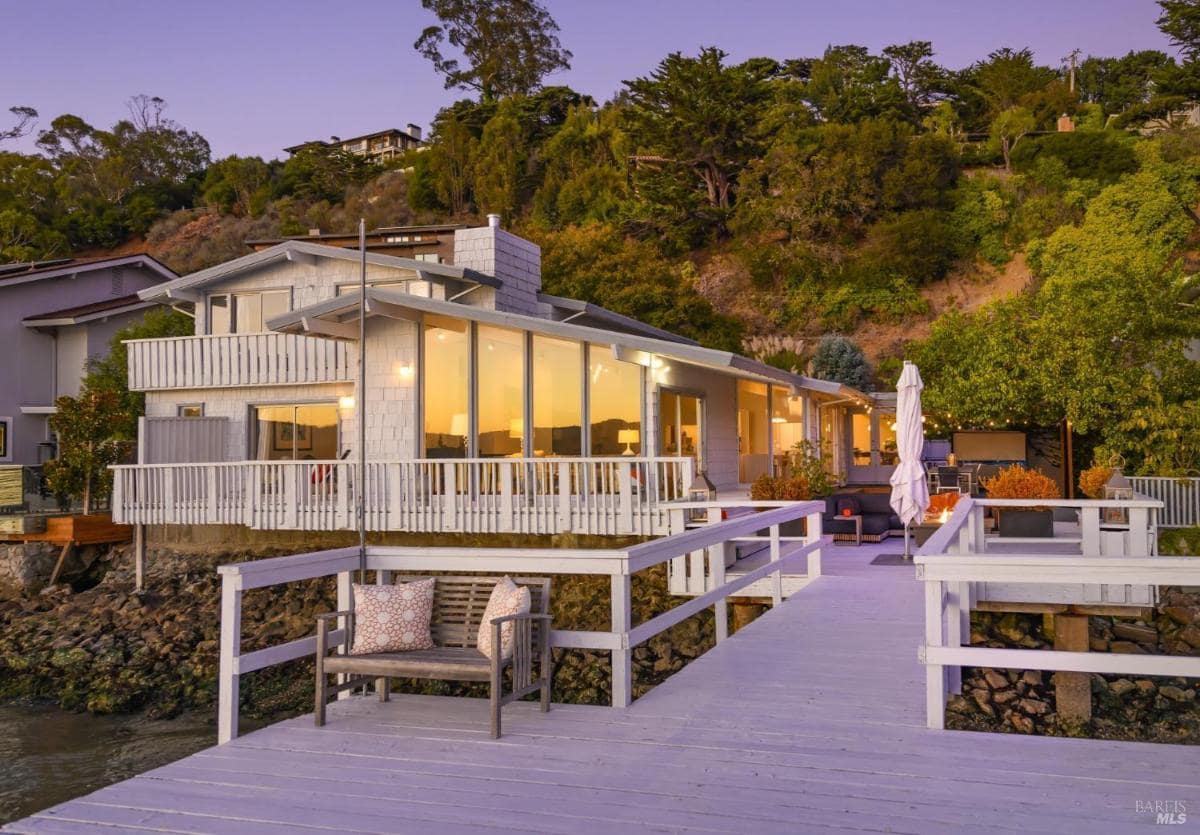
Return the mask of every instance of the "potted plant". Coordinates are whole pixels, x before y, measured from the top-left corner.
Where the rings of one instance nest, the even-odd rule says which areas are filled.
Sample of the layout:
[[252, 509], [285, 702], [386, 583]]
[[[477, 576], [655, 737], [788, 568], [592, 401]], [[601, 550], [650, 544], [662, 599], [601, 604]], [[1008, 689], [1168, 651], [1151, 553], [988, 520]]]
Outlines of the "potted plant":
[[[782, 474], [776, 476], [766, 475], [760, 476], [751, 486], [750, 496], [752, 500], [769, 501], [805, 501], [826, 496], [833, 492], [836, 480], [828, 465], [828, 457], [811, 441], [803, 441], [798, 443], [789, 451]], [[804, 519], [797, 519], [779, 526], [782, 536], [801, 536], [805, 534]]]
[[1105, 498], [1105, 488], [1114, 471], [1112, 467], [1100, 464], [1093, 464], [1092, 466], [1082, 471], [1079, 477], [1079, 486], [1082, 493], [1089, 498], [1098, 500]]
[[[1058, 485], [1054, 480], [1039, 472], [1016, 464], [1000, 471], [995, 477], [981, 481], [989, 498], [1002, 499], [1055, 499], [1061, 496]], [[1053, 511], [1047, 508], [1027, 507], [1007, 507], [996, 509], [1000, 537], [1053, 538]]]

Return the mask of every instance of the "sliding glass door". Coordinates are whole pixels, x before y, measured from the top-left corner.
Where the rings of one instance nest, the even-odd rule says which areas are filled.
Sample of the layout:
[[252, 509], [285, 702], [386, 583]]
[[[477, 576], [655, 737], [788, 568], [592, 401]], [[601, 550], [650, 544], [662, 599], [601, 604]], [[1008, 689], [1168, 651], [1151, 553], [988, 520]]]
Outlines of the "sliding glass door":
[[694, 459], [696, 472], [704, 471], [705, 465], [703, 424], [705, 405], [702, 397], [661, 388], [659, 398], [659, 453], [664, 456], [686, 456]]

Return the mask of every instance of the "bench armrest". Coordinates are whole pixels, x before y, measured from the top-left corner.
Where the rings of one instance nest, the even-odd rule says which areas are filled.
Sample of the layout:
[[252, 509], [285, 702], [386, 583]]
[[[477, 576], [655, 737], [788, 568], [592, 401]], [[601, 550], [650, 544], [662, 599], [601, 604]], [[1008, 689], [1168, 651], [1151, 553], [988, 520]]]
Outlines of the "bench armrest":
[[326, 621], [345, 616], [354, 616], [354, 610], [340, 610], [340, 611], [318, 614], [315, 616], [318, 621]]
[[491, 619], [489, 623], [498, 625], [519, 620], [537, 620], [548, 623], [551, 621], [551, 615], [547, 614], [533, 613], [516, 613], [518, 614], [507, 615]]

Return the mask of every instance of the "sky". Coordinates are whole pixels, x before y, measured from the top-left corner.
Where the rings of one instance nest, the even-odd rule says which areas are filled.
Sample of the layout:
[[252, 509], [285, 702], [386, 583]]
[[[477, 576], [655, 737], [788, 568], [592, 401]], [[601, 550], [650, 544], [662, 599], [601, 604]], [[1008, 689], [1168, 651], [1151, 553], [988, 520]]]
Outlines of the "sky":
[[[346, 137], [414, 122], [426, 129], [438, 109], [467, 94], [450, 90], [411, 46], [424, 27], [436, 22], [417, 0], [357, 0], [349, 3], [297, 0], [0, 0], [0, 128], [8, 126], [6, 108], [24, 104], [38, 109], [42, 129], [58, 114], [71, 112], [102, 128], [127, 115], [124, 102], [140, 92], [167, 100], [166, 115], [209, 139], [215, 159], [231, 154], [283, 157], [282, 147], [335, 134]], [[570, 70], [548, 78], [547, 83], [566, 84], [603, 102], [620, 89], [622, 80], [646, 74], [669, 52], [696, 53], [701, 46], [718, 45], [736, 61], [759, 55], [781, 58], [819, 55], [828, 44], [858, 43], [874, 50], [915, 39], [931, 40], [939, 63], [954, 68], [964, 67], [999, 47], [1032, 47], [1039, 62], [1056, 66], [1075, 47], [1087, 55], [1120, 55], [1138, 49], [1172, 49], [1153, 23], [1159, 13], [1155, 0], [1010, 0], [995, 2], [932, 0], [542, 0], [561, 27], [561, 43], [575, 54]], [[32, 136], [4, 147], [35, 151]]]

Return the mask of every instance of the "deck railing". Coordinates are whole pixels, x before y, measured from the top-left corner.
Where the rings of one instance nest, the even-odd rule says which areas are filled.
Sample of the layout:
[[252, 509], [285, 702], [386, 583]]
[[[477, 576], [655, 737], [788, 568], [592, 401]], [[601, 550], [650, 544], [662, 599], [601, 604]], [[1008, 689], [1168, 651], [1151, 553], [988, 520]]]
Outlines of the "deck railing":
[[[1002, 551], [1010, 553], [1018, 547], [1027, 552], [1105, 556], [1152, 556], [1158, 553], [1156, 516], [1162, 505], [1158, 501], [1147, 499], [1120, 500], [1042, 499], [1034, 500], [988, 499], [964, 497], [956, 505], [950, 517], [919, 549], [921, 555], [979, 555]], [[972, 601], [983, 600], [1014, 602], [1069, 602], [1120, 605], [1149, 605], [1156, 601], [1156, 588], [1149, 583], [1110, 586], [1082, 583], [1060, 584], [1054, 587], [992, 582], [972, 585]], [[1034, 503], [1040, 509], [1073, 515], [1078, 520], [1064, 531], [1059, 523], [1053, 537], [1018, 537], [996, 536], [987, 532], [988, 515], [1027, 508]]]
[[284, 333], [251, 333], [244, 334], [208, 335], [132, 340], [126, 342], [128, 353], [128, 385], [131, 390], [140, 391], [217, 387], [344, 382], [354, 380], [354, 364], [346, 342]]
[[[770, 578], [773, 602], [782, 600], [782, 571], [794, 563], [820, 574], [820, 549], [830, 541], [818, 536], [785, 558], [774, 546], [771, 561], [732, 580], [725, 579], [719, 544], [769, 529], [772, 542], [779, 542], [779, 525], [800, 518], [809, 519], [808, 530], [818, 530], [824, 503], [816, 500], [750, 514], [621, 549], [440, 548], [367, 546], [365, 560], [356, 547], [267, 559], [220, 567], [222, 582], [218, 718], [218, 742], [223, 743], [237, 736], [240, 675], [315, 654], [316, 635], [243, 654], [241, 650], [242, 594], [253, 589], [329, 576], [337, 577], [337, 609], [350, 609], [352, 580], [361, 568], [377, 583], [394, 582], [393, 572], [481, 572], [518, 575], [607, 575], [610, 579], [610, 628], [606, 631], [551, 630], [550, 642], [553, 648], [601, 650], [611, 652], [612, 706], [627, 707], [632, 701], [633, 648], [707, 608], [714, 607], [716, 641], [728, 637], [726, 598], [760, 580]], [[712, 589], [635, 626], [630, 581], [634, 573], [672, 560], [689, 559], [695, 554], [708, 555]], [[331, 635], [331, 646], [344, 646], [345, 624]]]
[[988, 554], [963, 556], [945, 555], [915, 557], [918, 578], [925, 583], [925, 638], [918, 655], [926, 670], [927, 726], [936, 729], [944, 728], [946, 695], [961, 692], [961, 667], [966, 666], [990, 668], [1200, 678], [1200, 657], [996, 648], [980, 646], [961, 646], [970, 633], [969, 615], [971, 588], [983, 584], [1021, 584], [1050, 586], [1081, 583], [1093, 587], [1200, 585], [1200, 561], [1193, 557], [1128, 557]]
[[[670, 530], [669, 503], [685, 497], [693, 479], [693, 460], [686, 457], [620, 457], [428, 459], [367, 462], [364, 481], [365, 525], [371, 531], [552, 534], [659, 535]], [[114, 519], [124, 524], [230, 524], [270, 530], [355, 530], [357, 462], [339, 461], [251, 461], [247, 462], [114, 466]]]
[[1200, 478], [1142, 477], [1129, 477], [1130, 483], [1136, 492], [1162, 502], [1163, 506], [1159, 518], [1159, 527], [1176, 528], [1200, 526]]

